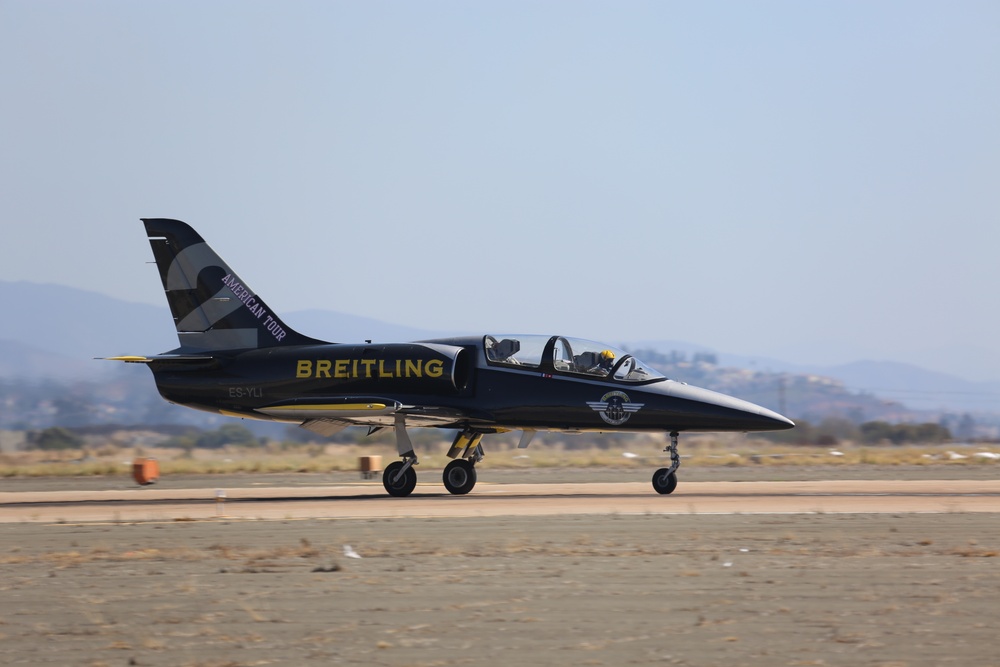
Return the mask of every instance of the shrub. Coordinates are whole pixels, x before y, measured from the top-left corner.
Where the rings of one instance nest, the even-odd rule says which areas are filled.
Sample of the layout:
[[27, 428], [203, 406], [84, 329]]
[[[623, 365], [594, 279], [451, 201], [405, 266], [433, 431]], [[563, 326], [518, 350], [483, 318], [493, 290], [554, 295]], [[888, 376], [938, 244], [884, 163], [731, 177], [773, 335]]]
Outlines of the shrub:
[[32, 433], [29, 438], [30, 445], [34, 448], [45, 450], [60, 450], [80, 448], [83, 443], [83, 439], [75, 433], [63, 427], [52, 427], [41, 431]]

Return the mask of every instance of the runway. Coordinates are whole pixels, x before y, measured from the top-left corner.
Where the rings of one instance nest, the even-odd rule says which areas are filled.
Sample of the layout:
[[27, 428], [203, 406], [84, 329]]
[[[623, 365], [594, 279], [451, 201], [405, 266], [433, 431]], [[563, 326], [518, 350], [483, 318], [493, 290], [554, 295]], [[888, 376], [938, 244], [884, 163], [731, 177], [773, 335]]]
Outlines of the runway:
[[834, 480], [826, 481], [764, 482], [682, 482], [674, 494], [661, 497], [645, 482], [610, 483], [480, 484], [468, 496], [451, 496], [437, 483], [419, 484], [410, 498], [389, 498], [379, 482], [303, 487], [224, 488], [170, 488], [166, 485], [116, 490], [88, 491], [84, 490], [0, 492], [0, 522], [78, 523], [83, 522], [136, 521], [324, 519], [364, 519], [418, 517], [472, 517], [588, 515], [766, 514], [1000, 513], [1000, 480]]
[[430, 474], [410, 498], [389, 498], [379, 482], [343, 475], [320, 487], [320, 476], [177, 476], [137, 489], [125, 476], [0, 482], [0, 577], [5, 583], [1, 623], [6, 663], [40, 665], [132, 663], [155, 667], [234, 664], [455, 665], [475, 664], [714, 665], [996, 665], [995, 606], [1000, 590], [996, 569], [1000, 543], [995, 524], [1000, 511], [1000, 480], [684, 481], [671, 496], [658, 496], [646, 481], [550, 479], [524, 481], [520, 474], [482, 482], [467, 496], [450, 496]]

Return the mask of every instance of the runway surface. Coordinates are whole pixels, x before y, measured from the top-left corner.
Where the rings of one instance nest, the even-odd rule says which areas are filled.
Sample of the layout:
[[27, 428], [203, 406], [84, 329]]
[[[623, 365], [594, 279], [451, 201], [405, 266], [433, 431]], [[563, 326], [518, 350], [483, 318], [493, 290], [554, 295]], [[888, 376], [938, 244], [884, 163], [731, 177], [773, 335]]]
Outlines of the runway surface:
[[[2, 663], [40, 666], [134, 664], [149, 667], [310, 664], [459, 667], [477, 663], [543, 667], [550, 665], [825, 665], [829, 667], [997, 665], [995, 610], [998, 596], [1000, 481], [903, 479], [892, 469], [883, 480], [791, 481], [682, 480], [675, 494], [659, 497], [645, 481], [579, 478], [583, 473], [520, 472], [478, 484], [469, 496], [450, 496], [430, 474], [410, 498], [389, 498], [378, 481], [343, 475], [320, 487], [321, 475], [173, 477], [138, 489], [125, 477], [6, 480], [0, 484], [0, 552]], [[992, 470], [976, 467], [965, 474], [992, 474]], [[929, 477], [950, 471], [915, 471]]]
[[842, 480], [797, 482], [682, 482], [674, 495], [658, 496], [648, 483], [487, 484], [482, 482], [468, 496], [451, 496], [437, 483], [419, 484], [410, 498], [389, 498], [379, 482], [307, 487], [221, 488], [170, 488], [166, 485], [117, 490], [87, 491], [80, 490], [0, 492], [0, 522], [43, 522], [162, 521], [204, 520], [222, 517], [229, 519], [361, 519], [414, 517], [487, 517], [510, 516], [703, 514], [887, 514], [910, 513], [1000, 513], [1000, 480]]

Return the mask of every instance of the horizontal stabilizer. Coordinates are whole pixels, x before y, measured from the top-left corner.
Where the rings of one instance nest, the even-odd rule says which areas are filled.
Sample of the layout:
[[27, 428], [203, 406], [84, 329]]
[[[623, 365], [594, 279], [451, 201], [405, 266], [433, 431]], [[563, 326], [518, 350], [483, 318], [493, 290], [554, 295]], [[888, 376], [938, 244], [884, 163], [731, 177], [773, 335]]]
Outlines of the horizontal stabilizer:
[[214, 358], [210, 356], [190, 355], [177, 355], [165, 354], [163, 355], [140, 356], [132, 355], [128, 355], [100, 358], [97, 359], [105, 360], [120, 361], [128, 363], [138, 363], [169, 362], [200, 362], [213, 360]]

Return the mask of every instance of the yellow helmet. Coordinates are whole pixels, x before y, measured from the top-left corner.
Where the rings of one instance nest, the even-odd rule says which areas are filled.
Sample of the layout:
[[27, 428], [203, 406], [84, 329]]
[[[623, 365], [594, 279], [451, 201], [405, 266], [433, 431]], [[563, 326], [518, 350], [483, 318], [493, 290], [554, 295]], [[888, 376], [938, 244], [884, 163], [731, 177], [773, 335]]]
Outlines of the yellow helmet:
[[603, 360], [609, 360], [615, 358], [615, 354], [611, 350], [605, 349], [599, 354]]

